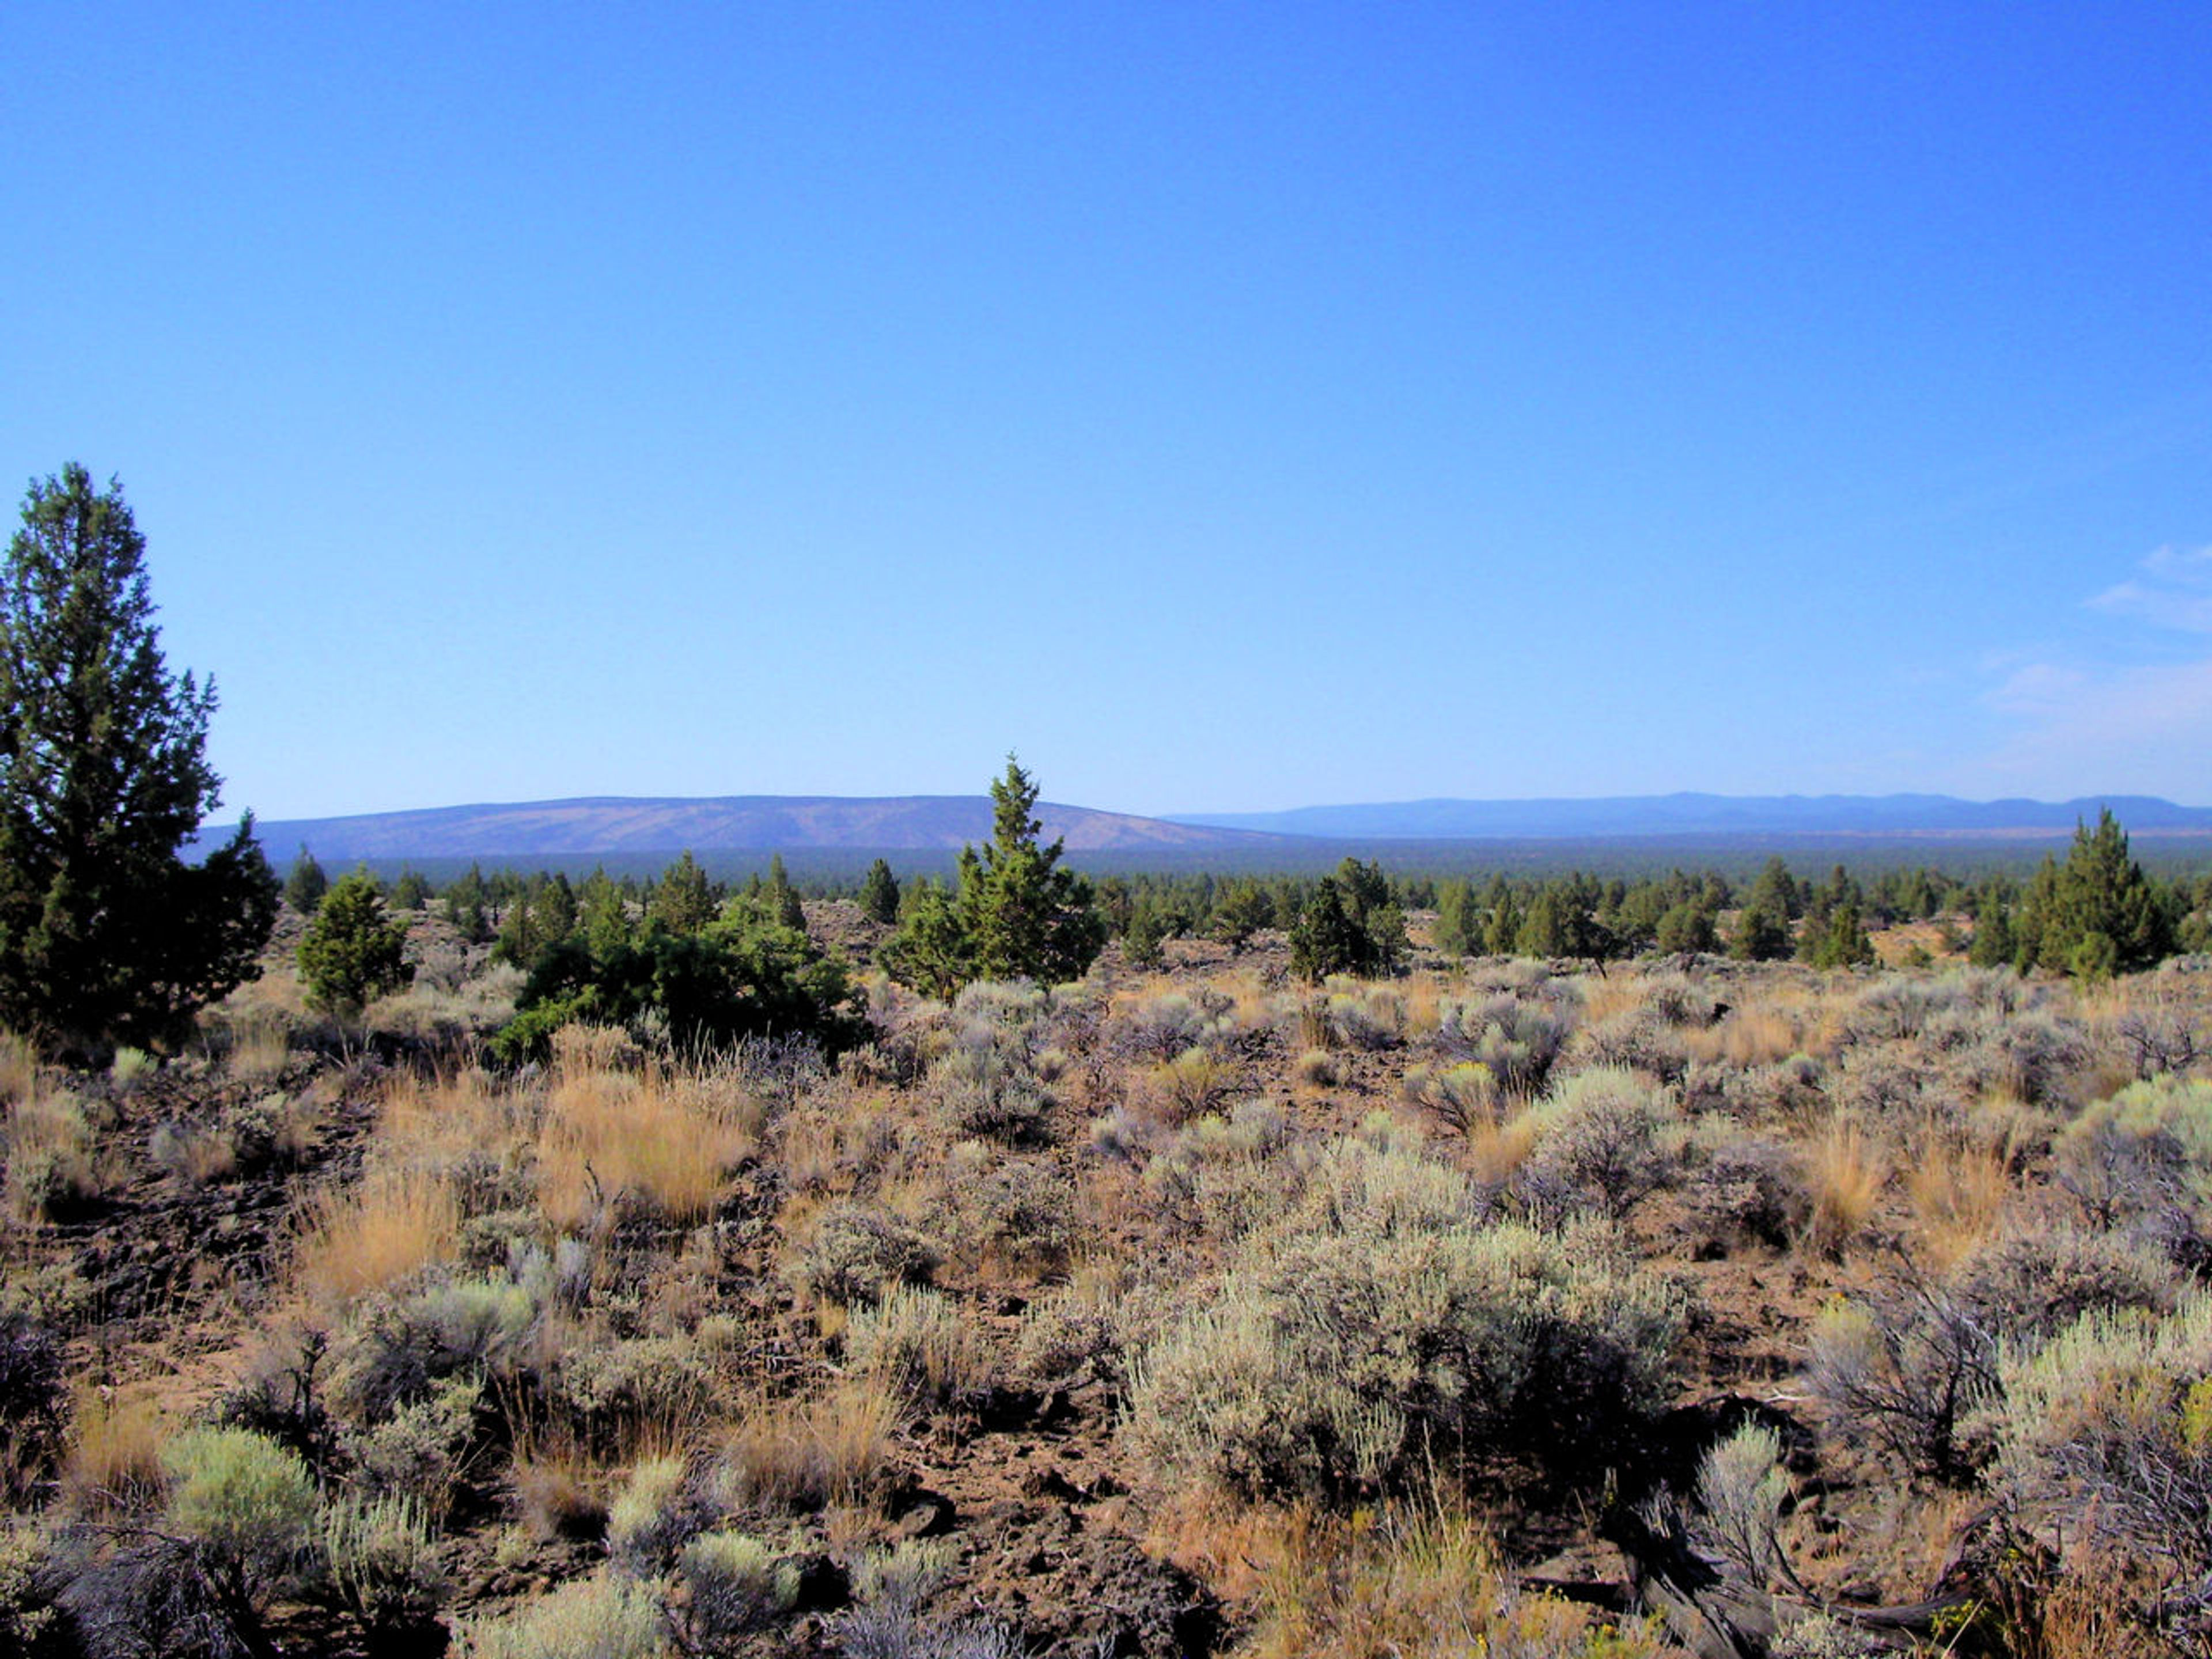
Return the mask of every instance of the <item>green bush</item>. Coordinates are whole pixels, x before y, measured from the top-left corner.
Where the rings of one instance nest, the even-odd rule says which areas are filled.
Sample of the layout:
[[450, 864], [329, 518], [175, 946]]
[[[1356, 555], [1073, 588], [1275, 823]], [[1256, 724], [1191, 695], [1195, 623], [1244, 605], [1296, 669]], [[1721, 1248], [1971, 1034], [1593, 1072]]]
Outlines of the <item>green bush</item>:
[[798, 1570], [761, 1540], [744, 1533], [726, 1530], [705, 1533], [686, 1544], [676, 1565], [678, 1577], [689, 1591], [686, 1617], [694, 1649], [710, 1647], [762, 1628], [793, 1608], [799, 1592]]
[[164, 1447], [161, 1462], [171, 1482], [161, 1523], [165, 1533], [194, 1546], [221, 1603], [237, 1618], [254, 1620], [275, 1590], [294, 1577], [308, 1557], [318, 1514], [317, 1493], [301, 1460], [261, 1435], [243, 1429], [202, 1427], [186, 1431]]
[[321, 1513], [316, 1540], [329, 1597], [352, 1618], [373, 1643], [429, 1626], [445, 1597], [448, 1581], [438, 1553], [438, 1536], [422, 1505], [408, 1497], [364, 1498], [349, 1495], [332, 1503]]
[[453, 1631], [453, 1659], [663, 1659], [672, 1650], [659, 1587], [617, 1577], [603, 1576], [569, 1583], [501, 1618], [462, 1622]]
[[1519, 1176], [1524, 1188], [1545, 1208], [1558, 1203], [1593, 1208], [1617, 1220], [1624, 1218], [1680, 1170], [1687, 1134], [1667, 1095], [1628, 1070], [1603, 1066], [1565, 1078], [1531, 1116], [1535, 1138]]
[[1603, 1464], [1663, 1399], [1683, 1310], [1674, 1289], [1636, 1264], [1613, 1230], [1590, 1221], [1549, 1233], [1516, 1224], [1480, 1224], [1482, 1201], [1460, 1177], [1395, 1152], [1340, 1152], [1324, 1163], [1285, 1221], [1247, 1240], [1215, 1293], [1165, 1331], [1137, 1366], [1131, 1420], [1139, 1443], [1165, 1468], [1247, 1495], [1342, 1494], [1366, 1486], [1405, 1487], [1431, 1460], [1532, 1457], [1564, 1472]]
[[686, 1460], [679, 1454], [647, 1459], [635, 1465], [608, 1512], [606, 1545], [616, 1567], [636, 1577], [650, 1577], [665, 1568], [677, 1551], [703, 1526], [708, 1516], [693, 1492]]
[[939, 1262], [939, 1254], [921, 1234], [884, 1209], [848, 1200], [831, 1205], [817, 1218], [811, 1234], [792, 1261], [787, 1271], [796, 1287], [811, 1297], [848, 1305], [873, 1304], [890, 1286], [927, 1281]]
[[383, 900], [374, 878], [363, 869], [343, 877], [324, 897], [298, 948], [298, 963], [309, 1004], [343, 1017], [356, 1017], [369, 1000], [408, 984], [412, 973], [404, 959], [406, 925], [386, 917]]
[[2003, 1366], [2004, 1403], [1997, 1416], [1999, 1486], [2015, 1514], [2041, 1535], [2087, 1532], [2154, 1578], [2142, 1610], [2152, 1622], [2199, 1620], [2205, 1610], [2205, 1579], [2212, 1569], [2212, 1297], [2195, 1291], [2166, 1317], [2137, 1310], [2085, 1316], [2032, 1355], [2008, 1356]]

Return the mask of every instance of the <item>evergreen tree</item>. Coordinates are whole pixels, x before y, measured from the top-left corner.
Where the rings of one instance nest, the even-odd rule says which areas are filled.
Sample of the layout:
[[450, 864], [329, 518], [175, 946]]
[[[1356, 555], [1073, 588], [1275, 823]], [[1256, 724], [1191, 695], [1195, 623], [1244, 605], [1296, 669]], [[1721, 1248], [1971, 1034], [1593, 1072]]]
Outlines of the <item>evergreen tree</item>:
[[873, 860], [866, 876], [860, 896], [860, 905], [864, 914], [871, 920], [883, 925], [894, 925], [897, 920], [900, 900], [900, 888], [895, 874], [886, 860], [879, 857]]
[[374, 878], [365, 870], [356, 870], [341, 879], [326, 894], [300, 945], [297, 960], [310, 1004], [344, 1018], [355, 1018], [374, 997], [407, 984], [413, 973], [404, 959], [405, 925], [388, 917]]
[[453, 925], [468, 944], [483, 944], [494, 936], [486, 908], [489, 890], [478, 863], [472, 862], [467, 872], [447, 885], [441, 901], [445, 919]]
[[1225, 884], [1220, 891], [1209, 923], [1209, 932], [1234, 951], [1241, 950], [1255, 932], [1274, 925], [1275, 909], [1271, 896], [1257, 881], [1239, 878]]
[[409, 869], [403, 872], [394, 886], [390, 901], [392, 909], [415, 913], [425, 908], [431, 893], [430, 884], [419, 872]]
[[1399, 964], [1407, 947], [1402, 910], [1393, 899], [1381, 866], [1347, 856], [1334, 872], [1319, 881], [1290, 929], [1292, 972], [1314, 983], [1336, 972], [1370, 975], [1391, 972]]
[[1502, 874], [1494, 876], [1486, 892], [1484, 904], [1486, 914], [1483, 945], [1484, 953], [1495, 957], [1511, 956], [1518, 951], [1520, 935], [1525, 919], [1516, 892]]
[[32, 483], [0, 577], [0, 1022], [58, 1049], [95, 1049], [111, 1042], [158, 1047], [181, 1039], [198, 1008], [254, 975], [279, 902], [279, 884], [252, 836], [251, 816], [200, 864], [186, 864], [178, 851], [219, 802], [219, 781], [204, 757], [215, 689], [167, 671], [143, 568], [144, 543], [117, 483], [96, 492], [84, 467], [72, 464], [58, 477]]
[[1431, 936], [1436, 949], [1449, 956], [1468, 956], [1480, 953], [1483, 942], [1483, 920], [1471, 882], [1462, 878], [1444, 881], [1438, 892], [1437, 919]]
[[631, 941], [631, 929], [623, 893], [601, 866], [597, 866], [582, 885], [578, 901], [580, 940], [591, 957], [602, 961], [611, 958], [614, 952]]
[[1863, 927], [1858, 900], [1847, 896], [1838, 900], [1830, 908], [1826, 923], [1814, 943], [1810, 957], [1812, 965], [1820, 969], [1833, 969], [1872, 963], [1875, 952]]
[[806, 928], [802, 901], [790, 883], [781, 854], [779, 851], [772, 855], [767, 892], [765, 897], [768, 912], [782, 926], [804, 933]]
[[325, 872], [306, 846], [302, 845], [288, 872], [283, 889], [284, 901], [294, 911], [303, 916], [312, 916], [328, 890], [330, 884]]
[[2153, 966], [2172, 949], [2172, 919], [2160, 894], [2130, 854], [2129, 837], [2106, 807], [2094, 830], [2079, 824], [2067, 860], [2058, 870], [2037, 945], [2040, 964], [2092, 980]]
[[711, 883], [688, 848], [666, 869], [649, 905], [649, 917], [676, 935], [696, 933], [714, 919], [718, 908]]
[[2002, 883], [1993, 879], [1984, 884], [1976, 895], [1973, 906], [1975, 922], [1967, 955], [1970, 964], [1983, 968], [2002, 967], [2013, 963], [2016, 949]]
[[1030, 776], [1010, 756], [1004, 775], [993, 783], [994, 838], [980, 854], [972, 845], [963, 848], [958, 862], [957, 890], [949, 896], [933, 892], [924, 899], [906, 927], [884, 949], [885, 966], [902, 981], [943, 996], [973, 980], [1027, 978], [1048, 985], [1080, 978], [1103, 948], [1108, 933], [1087, 881], [1060, 866], [1064, 843], [1038, 844], [1042, 824], [1032, 816], [1038, 792]]

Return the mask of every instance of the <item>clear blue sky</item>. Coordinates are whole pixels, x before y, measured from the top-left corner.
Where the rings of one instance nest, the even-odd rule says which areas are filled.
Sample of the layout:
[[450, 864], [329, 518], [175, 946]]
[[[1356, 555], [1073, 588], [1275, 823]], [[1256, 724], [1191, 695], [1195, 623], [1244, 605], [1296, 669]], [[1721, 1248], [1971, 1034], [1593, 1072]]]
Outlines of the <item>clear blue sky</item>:
[[10, 489], [73, 459], [121, 478], [143, 529], [171, 665], [215, 672], [227, 807], [286, 817], [583, 793], [975, 793], [1015, 747], [1054, 799], [1135, 811], [1262, 809], [1326, 801], [1662, 792], [2212, 793], [2212, 5], [108, 5], [15, 0], [0, 177], [10, 249], [0, 282], [0, 459]]

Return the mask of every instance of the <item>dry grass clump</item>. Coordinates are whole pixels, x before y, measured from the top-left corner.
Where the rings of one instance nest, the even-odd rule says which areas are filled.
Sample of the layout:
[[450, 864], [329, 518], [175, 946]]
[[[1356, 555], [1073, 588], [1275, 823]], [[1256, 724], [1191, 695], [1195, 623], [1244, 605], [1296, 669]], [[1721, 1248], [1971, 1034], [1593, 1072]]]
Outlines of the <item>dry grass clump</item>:
[[1835, 1255], [1864, 1228], [1872, 1217], [1889, 1176], [1888, 1165], [1874, 1143], [1854, 1120], [1838, 1115], [1808, 1149], [1806, 1179], [1812, 1203], [1805, 1243], [1814, 1254]]
[[40, 1089], [33, 1084], [29, 1093], [12, 1101], [0, 1121], [0, 1158], [4, 1158], [4, 1176], [0, 1176], [0, 1196], [8, 1216], [20, 1224], [34, 1225], [70, 1206], [95, 1198], [104, 1188], [97, 1161], [94, 1130], [82, 1104], [70, 1094]]
[[1781, 1010], [1770, 1006], [1749, 1006], [1732, 1008], [1715, 1024], [1682, 1032], [1680, 1041], [1691, 1060], [1746, 1069], [1778, 1063], [1800, 1050], [1802, 1036], [1796, 1023]]
[[157, 1126], [149, 1142], [149, 1157], [153, 1164], [188, 1188], [198, 1189], [232, 1176], [239, 1167], [237, 1147], [231, 1135], [220, 1127], [167, 1122]]
[[1487, 1531], [1456, 1507], [1440, 1502], [1414, 1509], [1395, 1507], [1336, 1520], [1301, 1506], [1285, 1514], [1260, 1568], [1255, 1624], [1244, 1653], [1251, 1659], [1454, 1659], [1477, 1653], [1496, 1659], [1655, 1659], [1671, 1651], [1655, 1621], [1613, 1622], [1559, 1598], [1521, 1592]]
[[344, 1304], [455, 1256], [461, 1224], [461, 1206], [451, 1183], [441, 1173], [418, 1166], [386, 1165], [373, 1168], [351, 1187], [319, 1191], [303, 1206], [295, 1274], [301, 1289], [313, 1301], [331, 1306]]
[[856, 1505], [867, 1500], [884, 1469], [902, 1407], [891, 1379], [869, 1373], [842, 1379], [819, 1393], [793, 1399], [759, 1402], [742, 1413], [720, 1438], [720, 1492], [732, 1508], [756, 1507], [786, 1511]]
[[1957, 1146], [1932, 1133], [1918, 1143], [1902, 1183], [1913, 1216], [1913, 1236], [1920, 1249], [1936, 1266], [1947, 1267], [1970, 1252], [1990, 1235], [2013, 1189], [2008, 1162], [2002, 1152], [1985, 1147]]
[[10, 1031], [0, 1030], [0, 1103], [12, 1104], [30, 1100], [39, 1092], [40, 1073], [36, 1048], [27, 1040]]
[[76, 1400], [73, 1434], [61, 1471], [61, 1499], [71, 1512], [89, 1516], [143, 1509], [159, 1493], [164, 1481], [161, 1451], [172, 1435], [172, 1416], [163, 1399], [143, 1387], [130, 1389], [83, 1389]]
[[612, 1200], [623, 1196], [672, 1221], [692, 1222], [709, 1215], [726, 1187], [729, 1171], [757, 1150], [764, 1121], [756, 1102], [694, 1074], [656, 1070], [635, 1078], [621, 1073], [586, 1072], [558, 1079], [546, 1097], [535, 1149], [538, 1206], [555, 1227], [590, 1231], [610, 1222]]

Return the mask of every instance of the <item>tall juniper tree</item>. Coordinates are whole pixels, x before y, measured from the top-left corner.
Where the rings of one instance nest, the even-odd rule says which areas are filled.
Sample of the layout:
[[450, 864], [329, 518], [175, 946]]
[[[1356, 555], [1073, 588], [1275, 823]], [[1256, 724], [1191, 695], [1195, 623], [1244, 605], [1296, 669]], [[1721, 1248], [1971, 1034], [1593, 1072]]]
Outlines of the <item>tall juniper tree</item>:
[[58, 1048], [94, 1051], [112, 1042], [157, 1047], [180, 1039], [198, 1009], [253, 975], [278, 906], [279, 885], [252, 835], [251, 814], [199, 864], [185, 861], [179, 849], [220, 801], [220, 782], [204, 754], [216, 690], [166, 668], [143, 567], [144, 542], [116, 481], [98, 490], [83, 466], [70, 463], [58, 477], [32, 483], [0, 576], [0, 1020]]

